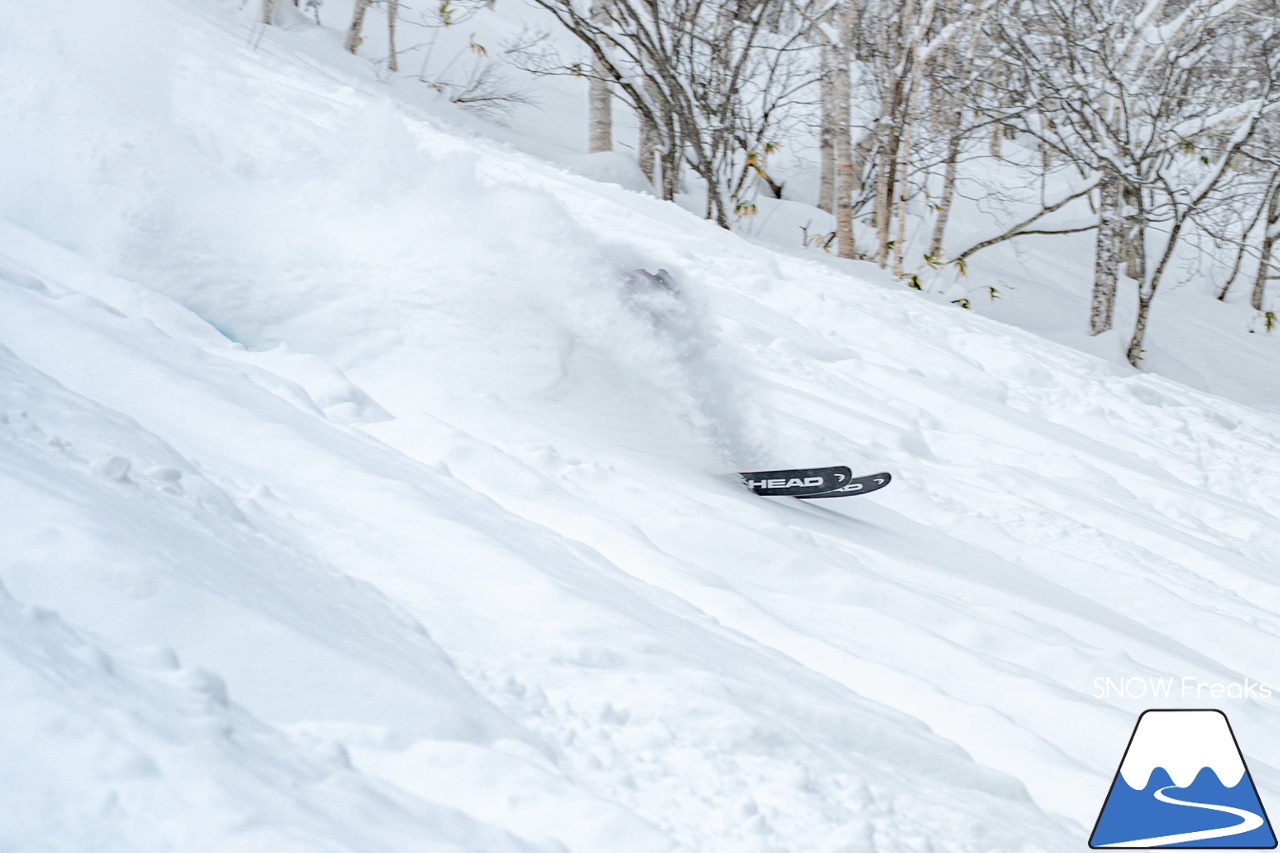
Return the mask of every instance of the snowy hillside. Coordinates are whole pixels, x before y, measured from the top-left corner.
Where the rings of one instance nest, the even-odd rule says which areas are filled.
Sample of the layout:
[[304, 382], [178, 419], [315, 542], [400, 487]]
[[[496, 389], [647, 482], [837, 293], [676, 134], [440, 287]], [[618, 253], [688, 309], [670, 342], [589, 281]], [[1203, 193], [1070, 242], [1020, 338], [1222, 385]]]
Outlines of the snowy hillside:
[[[1083, 848], [1138, 712], [1147, 707], [1223, 707], [1265, 803], [1280, 798], [1277, 698], [1222, 698], [1209, 685], [1280, 684], [1280, 419], [855, 275], [863, 266], [774, 252], [643, 194], [587, 179], [478, 135], [473, 123], [378, 81], [324, 29], [256, 31], [236, 2], [95, 0], [55, 20], [44, 5], [1, 0], [6, 35], [0, 54], [0, 474], [0, 799], [0, 851], [549, 851], [631, 853], [1059, 851]], [[745, 493], [733, 470], [842, 463], [896, 477], [877, 496], [812, 504]], [[1169, 698], [1098, 696], [1098, 679], [1178, 679]], [[682, 287], [679, 297], [628, 290], [626, 271], [665, 268]]]

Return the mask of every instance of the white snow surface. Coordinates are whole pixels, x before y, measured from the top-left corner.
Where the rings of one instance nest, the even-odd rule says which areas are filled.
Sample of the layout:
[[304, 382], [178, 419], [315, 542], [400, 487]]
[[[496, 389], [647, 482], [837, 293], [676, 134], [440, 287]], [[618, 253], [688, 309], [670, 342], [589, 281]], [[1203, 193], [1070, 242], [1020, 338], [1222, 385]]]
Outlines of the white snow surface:
[[[745, 241], [647, 195], [570, 173], [477, 134], [471, 123], [342, 53], [334, 29], [253, 27], [255, 10], [227, 0], [86, 0], [73, 6], [0, 0], [0, 622], [0, 851], [554, 851], [558, 853], [1056, 851], [1083, 845], [1144, 699], [1096, 696], [1099, 677], [1280, 683], [1280, 418], [1155, 376], [1136, 373], [1009, 326], [857, 278], [861, 265], [818, 262]], [[733, 470], [842, 463], [895, 476], [876, 496], [818, 503], [756, 498], [736, 484]], [[1265, 803], [1280, 790], [1274, 700], [1224, 700]], [[668, 268], [682, 296], [627, 293], [625, 271]], [[1164, 700], [1204, 708], [1204, 695]]]
[[1129, 786], [1137, 790], [1145, 789], [1151, 774], [1158, 767], [1164, 767], [1176, 787], [1189, 787], [1203, 768], [1211, 768], [1223, 785], [1234, 788], [1245, 774], [1246, 769], [1225, 714], [1216, 710], [1151, 710], [1143, 714], [1135, 730], [1119, 771]]

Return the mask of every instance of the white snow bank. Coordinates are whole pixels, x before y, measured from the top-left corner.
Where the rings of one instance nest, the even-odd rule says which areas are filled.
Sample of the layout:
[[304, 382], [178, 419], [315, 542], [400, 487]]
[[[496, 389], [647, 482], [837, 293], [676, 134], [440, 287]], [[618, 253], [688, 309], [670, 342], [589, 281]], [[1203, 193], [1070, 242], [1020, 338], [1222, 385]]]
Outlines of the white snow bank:
[[52, 611], [21, 606], [0, 587], [0, 675], [6, 690], [0, 709], [0, 746], [5, 758], [0, 787], [8, 815], [0, 828], [0, 844], [7, 850], [235, 851], [390, 850], [414, 838], [415, 849], [522, 851], [555, 848], [524, 844], [454, 810], [409, 797], [353, 771], [345, 750], [337, 743], [302, 745], [231, 704], [223, 680], [204, 669], [183, 667], [169, 649], [135, 648], [116, 654], [71, 628]]

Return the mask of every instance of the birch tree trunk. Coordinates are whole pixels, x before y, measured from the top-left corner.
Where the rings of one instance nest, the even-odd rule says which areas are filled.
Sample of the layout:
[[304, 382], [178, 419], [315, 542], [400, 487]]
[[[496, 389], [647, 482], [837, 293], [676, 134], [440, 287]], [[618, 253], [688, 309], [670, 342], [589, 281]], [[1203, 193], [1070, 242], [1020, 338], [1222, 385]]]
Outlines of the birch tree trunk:
[[[1201, 201], [1211, 188], [1211, 183], [1196, 200], [1173, 219], [1169, 231], [1162, 254], [1154, 270], [1148, 278], [1138, 282], [1138, 311], [1134, 330], [1125, 356], [1133, 367], [1139, 368], [1144, 354], [1145, 335], [1148, 325], [1150, 308], [1159, 285], [1177, 246], [1180, 233], [1193, 207]], [[1219, 167], [1219, 177], [1222, 173], [1222, 167], [1229, 160], [1229, 156], [1224, 158]]]
[[270, 25], [273, 23], [273, 16], [275, 0], [263, 0], [262, 5], [262, 9], [261, 24]]
[[852, 160], [850, 89], [850, 75], [851, 47], [853, 39], [855, 8], [852, 0], [846, 0], [839, 12], [840, 42], [832, 48], [837, 55], [832, 70], [832, 119], [833, 145], [837, 256], [849, 259], [856, 257], [856, 246], [852, 228], [853, 214], [853, 196], [855, 177]]
[[1096, 335], [1107, 331], [1112, 327], [1117, 283], [1119, 256], [1119, 243], [1123, 222], [1120, 214], [1121, 192], [1119, 175], [1109, 171], [1099, 184], [1099, 223], [1096, 241], [1095, 265], [1090, 318], [1090, 335]]
[[398, 72], [398, 60], [396, 46], [396, 25], [398, 16], [399, 0], [388, 0], [388, 30], [389, 52], [388, 68], [393, 73]]
[[662, 175], [661, 185], [664, 200], [672, 201], [679, 188], [679, 176], [681, 161], [679, 149], [674, 146], [660, 150], [659, 161], [661, 165]]
[[[873, 204], [873, 218], [876, 244], [875, 255], [878, 265], [883, 269], [886, 264], [892, 182], [896, 161], [890, 158], [896, 147], [891, 141], [894, 115], [892, 96], [892, 84], [883, 79], [889, 75], [891, 40], [889, 36], [890, 26], [882, 13], [879, 18], [874, 57], [881, 73], [879, 114], [873, 126], [876, 139], [875, 151], [877, 158], [875, 169], [876, 181]], [[898, 17], [900, 23], [901, 12]]]
[[1126, 353], [1126, 358], [1132, 367], [1139, 368], [1144, 352], [1145, 333], [1147, 329], [1151, 302], [1154, 294], [1140, 292], [1138, 303], [1138, 312], [1133, 335]]
[[1123, 224], [1120, 241], [1120, 248], [1123, 256], [1126, 276], [1140, 283], [1146, 282], [1146, 252], [1144, 207], [1141, 188], [1126, 184], [1120, 196], [1120, 212]]
[[944, 172], [943, 183], [937, 209], [935, 223], [927, 255], [935, 261], [941, 260], [943, 256], [943, 241], [954, 195], [961, 141], [957, 126], [951, 128], [952, 135], [948, 147]]
[[892, 184], [892, 177], [890, 173], [896, 170], [896, 158], [890, 158], [889, 151], [891, 147], [887, 128], [881, 128], [879, 135], [883, 141], [879, 148], [879, 156], [876, 168], [876, 181], [874, 207], [874, 218], [876, 230], [876, 258], [878, 265], [882, 268], [886, 267], [889, 237]]
[[867, 164], [873, 152], [876, 140], [873, 132], [865, 133], [853, 147], [852, 164], [853, 182], [853, 193], [858, 194], [863, 191], [862, 176], [866, 173]]
[[[914, 124], [917, 120], [917, 97], [919, 89], [919, 77], [915, 76], [909, 83], [901, 104], [901, 114], [896, 135], [897, 140], [896, 167], [894, 181], [897, 197], [896, 207], [897, 225], [893, 250], [893, 274], [899, 277], [903, 275], [903, 259], [905, 252], [907, 208], [910, 192], [909, 171]], [[908, 51], [913, 54], [918, 53], [918, 45], [912, 44]]]
[[658, 136], [656, 126], [648, 117], [642, 114], [640, 117], [638, 147], [638, 165], [649, 184], [653, 186], [655, 175], [655, 157], [657, 153]]
[[[972, 80], [974, 39], [971, 35], [960, 47], [946, 50], [940, 73], [949, 74], [956, 82], [948, 103], [942, 81], [935, 81], [933, 97], [940, 102], [934, 112], [938, 134], [944, 134], [948, 140], [944, 163], [943, 181], [937, 207], [933, 230], [926, 257], [936, 262], [944, 257], [943, 243], [955, 192], [959, 159], [964, 138], [964, 112], [967, 93], [964, 81]], [[1044, 203], [1042, 190], [1042, 208]]]
[[588, 149], [589, 153], [612, 151], [612, 131], [611, 94], [608, 82], [598, 76], [598, 70], [592, 74], [589, 83], [589, 138]]
[[897, 226], [893, 249], [893, 274], [899, 277], [903, 275], [903, 258], [905, 251], [907, 211], [907, 204], [909, 196], [909, 186], [908, 173], [911, 144], [910, 136], [905, 134], [900, 149], [896, 186], [898, 198], [896, 205]]
[[1264, 234], [1260, 250], [1259, 264], [1251, 297], [1251, 306], [1258, 311], [1262, 311], [1267, 281], [1270, 274], [1272, 252], [1277, 236], [1276, 232], [1280, 224], [1280, 186], [1276, 186], [1272, 190], [1269, 202]]
[[[607, 71], [598, 59], [593, 65], [589, 81], [588, 152], [593, 153], [612, 151], [612, 126], [611, 93], [607, 77]], [[608, 23], [608, 12], [604, 0], [596, 0], [592, 7], [591, 18], [593, 23], [602, 27]]]
[[356, 0], [351, 24], [344, 42], [344, 49], [353, 54], [356, 53], [361, 42], [361, 34], [365, 15], [373, 0]]
[[823, 67], [830, 70], [820, 78], [820, 115], [819, 144], [820, 182], [817, 206], [824, 211], [834, 214], [835, 152], [834, 146], [836, 134], [834, 108], [834, 87], [831, 69], [835, 67], [836, 53], [832, 46], [827, 45], [822, 48]]

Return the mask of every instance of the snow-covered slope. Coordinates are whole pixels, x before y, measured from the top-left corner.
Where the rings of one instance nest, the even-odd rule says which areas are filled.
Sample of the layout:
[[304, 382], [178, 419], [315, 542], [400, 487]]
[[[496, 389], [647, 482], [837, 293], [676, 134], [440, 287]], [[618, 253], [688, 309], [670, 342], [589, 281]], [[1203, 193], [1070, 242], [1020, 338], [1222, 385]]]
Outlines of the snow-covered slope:
[[[39, 4], [2, 2], [9, 37], [0, 50], [0, 182], [0, 673], [0, 795], [18, 818], [0, 822], [0, 850], [122, 850], [1010, 851], [1079, 849], [1146, 698], [1098, 698], [1097, 678], [1280, 682], [1280, 596], [1271, 567], [1280, 548], [1280, 420], [1150, 375], [1137, 375], [1007, 326], [856, 279], [847, 267], [770, 252], [648, 197], [572, 175], [484, 138], [374, 79], [323, 30], [255, 31], [234, 2], [91, 2], [53, 24]], [[895, 484], [875, 497], [815, 505], [753, 497], [732, 481], [735, 467], [838, 463], [894, 471]], [[1280, 788], [1272, 702], [1224, 699], [1264, 802]], [[680, 299], [629, 292], [624, 271], [666, 267], [683, 288]], [[1183, 696], [1181, 680], [1166, 704], [1204, 707], [1208, 694]]]

